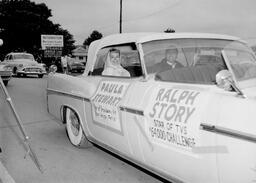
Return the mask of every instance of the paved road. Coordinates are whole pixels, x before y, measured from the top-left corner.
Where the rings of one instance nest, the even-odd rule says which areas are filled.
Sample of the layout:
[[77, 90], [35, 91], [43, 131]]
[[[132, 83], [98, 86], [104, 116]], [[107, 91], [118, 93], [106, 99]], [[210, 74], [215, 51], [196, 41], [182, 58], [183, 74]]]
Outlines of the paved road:
[[47, 113], [46, 106], [46, 75], [43, 79], [33, 78], [13, 78], [10, 82], [7, 88], [10, 94], [18, 112], [24, 124], [26, 130], [32, 140], [32, 144], [45, 170], [44, 174], [41, 174], [36, 168], [32, 161], [28, 158], [24, 159], [24, 149], [21, 142], [21, 135], [10, 110], [5, 103], [2, 95], [0, 93], [0, 145], [4, 151], [0, 155], [0, 161], [3, 163], [17, 183], [26, 183], [31, 182], [35, 183], [46, 182], [67, 182], [78, 183], [82, 182], [95, 183], [101, 182], [122, 183], [126, 182], [141, 183], [158, 183], [162, 181], [132, 166], [93, 146], [87, 149], [80, 149], [76, 148], [70, 144], [66, 134], [64, 126], [59, 124]]

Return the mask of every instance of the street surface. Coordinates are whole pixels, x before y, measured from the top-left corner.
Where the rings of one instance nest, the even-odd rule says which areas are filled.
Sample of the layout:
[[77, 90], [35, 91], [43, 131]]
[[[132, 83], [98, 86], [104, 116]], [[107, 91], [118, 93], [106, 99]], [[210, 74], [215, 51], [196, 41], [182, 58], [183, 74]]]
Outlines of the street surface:
[[0, 155], [0, 160], [7, 169], [9, 173], [17, 183], [37, 183], [54, 182], [69, 183], [67, 182], [78, 183], [84, 182], [93, 183], [99, 183], [103, 182], [110, 183], [158, 183], [162, 181], [151, 175], [109, 154], [94, 146], [86, 149], [79, 149], [71, 145], [66, 135], [65, 126], [60, 124], [54, 120], [54, 118], [47, 113], [46, 100], [46, 83], [47, 75], [42, 80], [35, 77], [19, 78], [12, 78], [7, 88], [18, 113], [24, 125], [26, 132], [31, 138], [32, 146], [36, 153], [44, 169], [44, 174], [41, 174], [29, 157], [24, 160], [25, 151], [22, 145], [22, 137], [15, 120], [5, 100], [1, 90], [0, 97], [0, 145], [3, 151]]

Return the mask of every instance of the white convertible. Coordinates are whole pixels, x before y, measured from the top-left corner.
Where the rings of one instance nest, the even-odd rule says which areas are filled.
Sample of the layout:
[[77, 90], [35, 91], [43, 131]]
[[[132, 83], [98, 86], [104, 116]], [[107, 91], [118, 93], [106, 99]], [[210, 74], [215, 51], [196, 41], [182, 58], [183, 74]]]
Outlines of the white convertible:
[[[76, 146], [88, 145], [92, 142], [101, 146], [173, 182], [206, 183], [256, 183], [256, 57], [246, 43], [238, 38], [224, 35], [187, 33], [126, 33], [128, 34], [111, 35], [92, 43], [89, 48], [87, 65], [82, 76], [73, 76], [55, 73], [49, 74], [47, 88], [47, 97], [48, 111], [59, 120], [66, 124], [67, 134], [72, 144]], [[121, 66], [129, 72], [130, 76], [102, 75], [109, 50], [114, 48], [121, 51]], [[168, 63], [168, 55], [171, 48], [175, 56], [175, 64]]]

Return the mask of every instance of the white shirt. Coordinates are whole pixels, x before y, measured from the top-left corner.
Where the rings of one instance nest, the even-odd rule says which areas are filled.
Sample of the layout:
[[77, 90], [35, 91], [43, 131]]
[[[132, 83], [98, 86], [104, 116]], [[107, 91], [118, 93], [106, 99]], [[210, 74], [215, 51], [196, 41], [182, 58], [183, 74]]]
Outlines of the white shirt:
[[61, 63], [63, 67], [67, 67], [67, 64], [68, 60], [67, 62], [68, 58], [66, 55], [65, 57], [61, 57]]
[[121, 67], [107, 67], [107, 69], [106, 67], [102, 73], [102, 75], [115, 76], [119, 76], [130, 77], [130, 73], [128, 71]]

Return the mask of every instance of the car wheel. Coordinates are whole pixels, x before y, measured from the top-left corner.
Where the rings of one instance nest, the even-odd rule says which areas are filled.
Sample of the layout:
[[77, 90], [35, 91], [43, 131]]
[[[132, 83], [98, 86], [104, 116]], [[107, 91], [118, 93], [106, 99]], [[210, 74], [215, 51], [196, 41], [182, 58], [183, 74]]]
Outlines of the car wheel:
[[4, 80], [3, 82], [6, 87], [8, 84], [8, 80]]
[[21, 74], [19, 73], [15, 74], [18, 76], [16, 77], [21, 77]]
[[90, 147], [91, 145], [91, 144], [86, 137], [84, 133], [81, 125], [80, 120], [76, 112], [73, 110], [69, 108], [65, 108], [64, 112], [66, 124], [66, 131], [69, 139], [72, 144], [77, 147]]
[[39, 79], [40, 78], [43, 78], [43, 74], [38, 74]]

